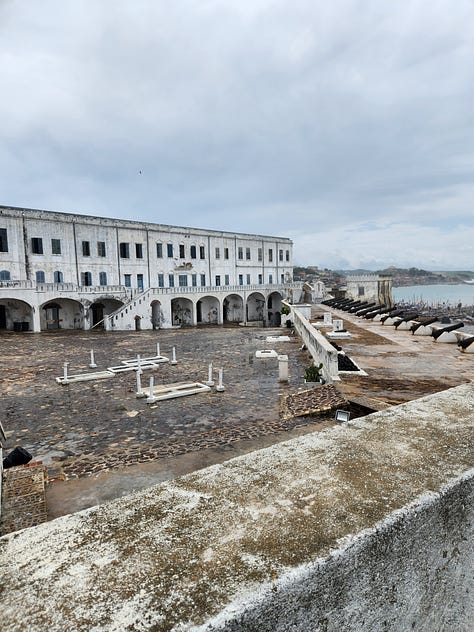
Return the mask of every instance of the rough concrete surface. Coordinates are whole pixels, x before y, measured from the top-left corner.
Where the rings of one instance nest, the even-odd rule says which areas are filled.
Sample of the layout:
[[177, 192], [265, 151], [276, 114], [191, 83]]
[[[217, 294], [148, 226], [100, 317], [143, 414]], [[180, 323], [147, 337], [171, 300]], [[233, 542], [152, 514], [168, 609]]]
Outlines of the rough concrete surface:
[[30, 630], [208, 630], [453, 630], [468, 631], [474, 614], [472, 595], [472, 480], [474, 432], [474, 386], [468, 384], [237, 458], [116, 501], [1, 538], [3, 580], [0, 594], [4, 629], [23, 630], [26, 620]]

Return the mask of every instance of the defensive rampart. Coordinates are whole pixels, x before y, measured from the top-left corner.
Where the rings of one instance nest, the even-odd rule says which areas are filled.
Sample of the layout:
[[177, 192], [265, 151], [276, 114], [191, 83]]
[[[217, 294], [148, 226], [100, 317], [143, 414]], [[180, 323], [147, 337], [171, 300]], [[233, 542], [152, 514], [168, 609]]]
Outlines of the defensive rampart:
[[328, 341], [316, 328], [312, 326], [308, 320], [299, 309], [297, 305], [291, 306], [291, 316], [296, 331], [311, 355], [315, 364], [323, 363], [323, 376], [327, 381], [339, 380], [338, 373], [338, 362], [337, 351]]
[[474, 612], [472, 568], [474, 564], [473, 502], [474, 386], [467, 384], [317, 433], [311, 434], [217, 465], [104, 505], [2, 538], [2, 625], [9, 630], [166, 630], [249, 631], [367, 630], [470, 631]]

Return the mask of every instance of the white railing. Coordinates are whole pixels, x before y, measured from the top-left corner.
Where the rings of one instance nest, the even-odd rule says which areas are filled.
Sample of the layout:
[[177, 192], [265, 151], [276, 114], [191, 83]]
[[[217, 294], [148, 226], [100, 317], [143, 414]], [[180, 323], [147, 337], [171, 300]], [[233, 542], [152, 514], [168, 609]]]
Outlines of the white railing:
[[36, 287], [34, 283], [30, 281], [26, 280], [13, 280], [9, 281], [0, 281], [0, 289], [3, 288], [29, 289], [33, 289]]

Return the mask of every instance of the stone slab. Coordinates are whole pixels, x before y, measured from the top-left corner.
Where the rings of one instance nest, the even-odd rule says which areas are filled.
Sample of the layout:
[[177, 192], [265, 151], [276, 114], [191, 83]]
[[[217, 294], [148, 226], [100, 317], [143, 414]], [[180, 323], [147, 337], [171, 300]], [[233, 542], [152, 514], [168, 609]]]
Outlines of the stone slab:
[[66, 380], [64, 377], [55, 377], [57, 383], [65, 385], [65, 384], [79, 382], [84, 382], [103, 379], [107, 379], [113, 377], [114, 373], [110, 368], [105, 371], [72, 375], [68, 375]]
[[[146, 401], [151, 404], [160, 401], [182, 397], [210, 391], [210, 387], [204, 384], [196, 382], [192, 382], [190, 383], [184, 383], [167, 386], [158, 386], [153, 389], [153, 397]], [[149, 397], [149, 389], [145, 389], [144, 392], [147, 397]]]

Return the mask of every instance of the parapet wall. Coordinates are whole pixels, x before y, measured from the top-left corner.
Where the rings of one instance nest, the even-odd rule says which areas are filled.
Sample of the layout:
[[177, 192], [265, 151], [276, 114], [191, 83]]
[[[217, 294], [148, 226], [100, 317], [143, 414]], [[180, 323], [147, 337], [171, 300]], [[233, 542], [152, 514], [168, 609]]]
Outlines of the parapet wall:
[[313, 359], [316, 365], [323, 363], [323, 377], [328, 381], [339, 380], [338, 373], [338, 364], [337, 351], [317, 329], [311, 325], [309, 321], [303, 315], [297, 306], [291, 305], [291, 316], [296, 331], [307, 348]]
[[425, 632], [470, 630], [474, 613], [473, 587], [474, 413], [474, 385], [468, 384], [234, 459], [95, 508], [0, 538], [2, 557], [2, 623], [5, 629], [62, 630], [258, 631], [415, 630]]

